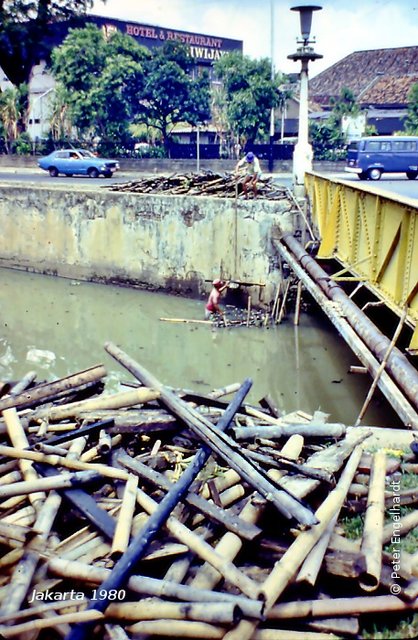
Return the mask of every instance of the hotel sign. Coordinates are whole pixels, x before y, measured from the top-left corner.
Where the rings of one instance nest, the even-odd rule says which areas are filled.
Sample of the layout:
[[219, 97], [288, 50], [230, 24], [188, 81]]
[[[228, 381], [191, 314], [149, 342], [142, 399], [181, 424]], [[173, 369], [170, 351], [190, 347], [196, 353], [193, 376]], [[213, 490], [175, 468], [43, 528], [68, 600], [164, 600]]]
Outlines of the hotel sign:
[[219, 59], [228, 52], [235, 51], [242, 52], [243, 45], [242, 41], [222, 38], [218, 37], [195, 33], [182, 31], [137, 23], [120, 21], [97, 16], [89, 18], [95, 23], [102, 28], [107, 35], [116, 30], [121, 31], [135, 38], [139, 44], [151, 49], [160, 46], [168, 41], [177, 41], [183, 43], [188, 47], [191, 57], [197, 62], [209, 64]]

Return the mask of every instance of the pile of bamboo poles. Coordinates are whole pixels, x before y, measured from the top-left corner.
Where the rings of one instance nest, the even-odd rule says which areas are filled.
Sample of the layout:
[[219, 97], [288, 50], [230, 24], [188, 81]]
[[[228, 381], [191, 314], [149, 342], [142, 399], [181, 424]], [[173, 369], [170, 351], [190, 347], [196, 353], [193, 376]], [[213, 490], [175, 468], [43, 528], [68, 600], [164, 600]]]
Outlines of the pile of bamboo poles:
[[[243, 194], [242, 184], [233, 173], [216, 174], [209, 171], [204, 171], [199, 173], [175, 174], [168, 176], [145, 177], [127, 182], [106, 187], [112, 191], [125, 192], [132, 192], [144, 194], [153, 194], [162, 193], [174, 195], [211, 196], [226, 198], [234, 198]], [[259, 179], [257, 187], [258, 198], [278, 200], [288, 198], [288, 191], [286, 187], [274, 184], [269, 177]]]
[[[268, 395], [256, 406], [246, 403], [251, 379], [204, 395], [164, 386], [156, 377], [111, 342], [104, 349], [129, 373], [121, 391], [111, 394], [102, 391], [106, 373], [102, 364], [51, 383], [35, 384], [31, 374], [14, 384], [4, 380], [0, 397], [0, 636], [25, 640], [172, 638], [210, 638], [276, 640], [319, 640], [357, 635], [364, 615], [383, 611], [406, 615], [418, 608], [418, 557], [402, 553], [400, 557], [383, 549], [394, 536], [393, 522], [384, 524], [383, 511], [399, 504], [416, 505], [417, 490], [402, 491], [397, 483], [403, 462], [388, 460], [382, 450], [370, 456], [363, 452], [369, 433], [327, 421], [328, 415], [318, 411], [312, 416], [300, 411], [282, 416]], [[364, 532], [358, 540], [345, 538], [338, 519], [349, 512], [364, 513]], [[403, 535], [418, 525], [418, 510], [396, 519], [396, 534]]]

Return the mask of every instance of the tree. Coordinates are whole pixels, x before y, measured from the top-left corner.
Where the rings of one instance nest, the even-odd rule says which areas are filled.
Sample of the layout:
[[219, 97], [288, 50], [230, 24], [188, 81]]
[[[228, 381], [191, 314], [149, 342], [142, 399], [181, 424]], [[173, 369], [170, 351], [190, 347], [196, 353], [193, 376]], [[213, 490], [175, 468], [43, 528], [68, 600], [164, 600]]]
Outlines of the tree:
[[209, 80], [207, 74], [199, 75], [195, 80], [191, 76], [193, 62], [185, 45], [174, 41], [168, 41], [161, 47], [152, 51], [148, 60], [144, 63], [145, 75], [145, 81], [141, 98], [137, 110], [135, 121], [155, 128], [159, 130], [166, 150], [169, 151], [169, 142], [175, 125], [179, 123], [186, 123], [192, 126], [196, 126], [203, 123], [210, 118], [209, 89]]
[[93, 0], [34, 0], [30, 1], [14, 0], [1, 0], [0, 5], [0, 65], [11, 82], [16, 86], [28, 83], [30, 72], [35, 60], [40, 59], [48, 59], [54, 45], [52, 37], [55, 23], [84, 15], [87, 9], [93, 7]]
[[144, 87], [144, 69], [143, 65], [149, 54], [147, 50], [137, 44], [135, 40], [129, 36], [116, 32], [106, 39], [102, 31], [94, 25], [88, 25], [85, 29], [72, 29], [61, 46], [52, 52], [52, 70], [55, 78], [59, 84], [62, 103], [68, 105], [68, 118], [84, 138], [101, 138], [101, 150], [115, 153], [120, 146], [124, 146], [130, 137], [129, 126], [133, 120]]
[[27, 85], [22, 85], [18, 88], [9, 88], [0, 94], [0, 118], [3, 128], [6, 152], [10, 153], [14, 144], [18, 138], [22, 130], [21, 124], [23, 119], [25, 108], [27, 101]]
[[408, 94], [408, 108], [407, 115], [404, 128], [406, 133], [410, 135], [418, 135], [418, 83], [415, 83], [411, 88]]
[[224, 56], [215, 63], [215, 72], [223, 84], [226, 95], [226, 114], [232, 136], [247, 142], [254, 142], [257, 137], [267, 138], [269, 129], [271, 109], [279, 105], [281, 101], [281, 92], [278, 87], [283, 81], [282, 76], [278, 73], [272, 81], [271, 74], [271, 62], [267, 59], [255, 60], [234, 51]]
[[310, 122], [310, 135], [314, 154], [316, 159], [333, 160], [339, 159], [344, 152], [345, 137], [342, 131], [342, 120], [343, 116], [348, 115], [355, 116], [359, 114], [360, 110], [353, 93], [349, 88], [343, 87], [338, 98], [331, 98], [330, 103], [332, 106], [332, 110], [328, 118], [320, 122]]

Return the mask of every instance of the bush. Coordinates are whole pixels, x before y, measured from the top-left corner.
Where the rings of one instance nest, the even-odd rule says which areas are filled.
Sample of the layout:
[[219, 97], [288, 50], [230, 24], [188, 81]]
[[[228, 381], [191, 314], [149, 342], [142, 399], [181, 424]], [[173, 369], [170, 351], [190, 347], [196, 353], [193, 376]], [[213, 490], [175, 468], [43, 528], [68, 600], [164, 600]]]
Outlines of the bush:
[[11, 148], [12, 153], [16, 153], [16, 154], [21, 156], [23, 155], [27, 155], [31, 154], [32, 148], [32, 142], [30, 138], [28, 133], [24, 132], [12, 143]]

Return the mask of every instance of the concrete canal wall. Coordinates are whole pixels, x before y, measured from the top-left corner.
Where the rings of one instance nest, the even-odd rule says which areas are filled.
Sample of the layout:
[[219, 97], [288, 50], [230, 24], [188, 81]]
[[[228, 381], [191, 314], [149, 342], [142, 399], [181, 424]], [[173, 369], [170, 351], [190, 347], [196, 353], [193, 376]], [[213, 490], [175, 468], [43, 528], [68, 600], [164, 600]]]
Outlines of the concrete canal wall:
[[15, 186], [0, 184], [0, 265], [41, 273], [94, 281], [167, 290], [189, 295], [198, 295], [207, 291], [209, 285], [205, 280], [221, 276], [247, 282], [267, 283], [265, 287], [252, 287], [249, 291], [254, 304], [270, 304], [279, 276], [277, 258], [271, 241], [274, 233], [292, 230], [293, 217], [289, 201], [241, 200], [184, 196], [144, 195], [115, 192], [105, 189], [70, 189], [57, 186]]

